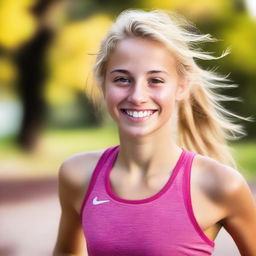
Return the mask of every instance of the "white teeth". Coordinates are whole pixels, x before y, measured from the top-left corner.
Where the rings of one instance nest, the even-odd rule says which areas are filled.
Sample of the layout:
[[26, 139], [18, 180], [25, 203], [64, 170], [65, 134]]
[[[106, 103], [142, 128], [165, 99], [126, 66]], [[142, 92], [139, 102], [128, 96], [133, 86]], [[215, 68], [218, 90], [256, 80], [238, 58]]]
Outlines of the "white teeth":
[[139, 117], [140, 118], [152, 115], [153, 113], [153, 111], [135, 111], [125, 110], [126, 113], [130, 116], [137, 118]]

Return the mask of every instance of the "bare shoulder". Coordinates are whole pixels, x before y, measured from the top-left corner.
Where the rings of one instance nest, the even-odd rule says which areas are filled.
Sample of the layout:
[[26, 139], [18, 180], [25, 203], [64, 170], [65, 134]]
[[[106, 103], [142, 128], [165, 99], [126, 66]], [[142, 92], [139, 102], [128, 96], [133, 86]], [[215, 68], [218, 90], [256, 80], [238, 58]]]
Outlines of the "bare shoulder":
[[60, 167], [59, 172], [59, 176], [64, 179], [75, 185], [75, 184], [80, 185], [78, 184], [82, 182], [90, 177], [100, 157], [103, 152], [103, 150], [100, 151], [84, 152], [71, 155], [71, 156], [64, 160]]
[[234, 240], [241, 254], [242, 255], [251, 256], [256, 255], [256, 245], [255, 241], [256, 233], [256, 204], [255, 199], [244, 177], [235, 169], [220, 163], [210, 158], [199, 155], [195, 159], [195, 166], [194, 170], [197, 170], [192, 175], [196, 184], [210, 200], [223, 214], [219, 222], [228, 232]]
[[249, 187], [245, 179], [241, 173], [237, 170], [231, 167], [221, 163], [209, 157], [203, 156], [199, 154], [195, 157], [194, 162], [195, 167], [196, 165], [196, 172], [194, 175], [194, 179], [201, 190], [209, 196], [213, 201], [221, 203], [221, 202], [226, 203], [230, 198], [234, 198], [238, 195], [242, 196], [244, 191], [249, 191]]
[[58, 177], [59, 185], [59, 190], [60, 200], [65, 202], [69, 201], [75, 208], [77, 212], [79, 212], [82, 200], [85, 193], [88, 187], [92, 175], [97, 163], [103, 152], [103, 150], [98, 151], [86, 152], [78, 153], [74, 154], [64, 160], [59, 169]]

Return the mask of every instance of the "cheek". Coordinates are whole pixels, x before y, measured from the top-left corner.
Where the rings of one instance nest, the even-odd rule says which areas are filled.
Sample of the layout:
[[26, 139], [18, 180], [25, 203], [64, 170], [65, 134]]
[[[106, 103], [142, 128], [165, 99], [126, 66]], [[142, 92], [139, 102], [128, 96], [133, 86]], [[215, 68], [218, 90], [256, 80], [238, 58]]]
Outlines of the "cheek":
[[112, 118], [114, 121], [115, 119], [115, 114], [116, 116], [115, 112], [116, 102], [115, 96], [114, 98], [111, 94], [107, 94], [106, 96], [105, 94], [105, 103], [107, 110], [109, 114]]
[[115, 107], [116, 103], [117, 103], [117, 99], [116, 99], [115, 95], [111, 94], [106, 94], [105, 97], [105, 102], [107, 107], [110, 113], [111, 111], [112, 113], [112, 108]]
[[105, 95], [105, 102], [110, 113], [114, 112], [114, 110], [118, 105], [125, 97], [122, 92], [122, 91], [115, 89], [112, 87], [107, 89]]
[[169, 90], [164, 90], [160, 91], [155, 94], [155, 98], [161, 105], [165, 106], [169, 106], [169, 107], [173, 105], [175, 102], [175, 94], [174, 90], [168, 89]]

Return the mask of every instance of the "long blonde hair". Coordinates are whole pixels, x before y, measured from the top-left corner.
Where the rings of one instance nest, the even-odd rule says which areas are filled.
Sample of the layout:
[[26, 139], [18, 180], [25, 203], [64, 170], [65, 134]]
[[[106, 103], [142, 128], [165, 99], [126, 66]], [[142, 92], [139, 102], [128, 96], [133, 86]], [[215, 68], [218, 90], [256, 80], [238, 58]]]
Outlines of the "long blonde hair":
[[220, 103], [220, 101], [240, 100], [240, 99], [222, 95], [215, 90], [217, 89], [237, 87], [233, 83], [232, 85], [226, 76], [222, 76], [212, 71], [204, 70], [197, 65], [194, 59], [211, 60], [221, 58], [229, 53], [229, 49], [220, 56], [216, 57], [197, 48], [198, 43], [216, 41], [208, 34], [202, 34], [195, 32], [195, 27], [189, 23], [183, 18], [174, 13], [158, 10], [149, 11], [137, 10], [126, 10], [119, 15], [101, 44], [94, 67], [94, 75], [99, 85], [104, 84], [107, 63], [110, 55], [119, 41], [129, 37], [141, 37], [161, 42], [174, 54], [179, 64], [179, 70], [181, 74], [187, 76], [190, 82], [190, 92], [189, 97], [179, 103], [177, 111], [177, 130], [176, 142], [179, 146], [200, 154], [211, 157], [225, 164], [236, 167], [236, 163], [232, 155], [228, 144], [228, 140], [234, 140], [246, 135], [242, 125], [234, 123], [234, 118], [250, 121], [250, 118], [246, 118], [233, 113], [225, 109]]

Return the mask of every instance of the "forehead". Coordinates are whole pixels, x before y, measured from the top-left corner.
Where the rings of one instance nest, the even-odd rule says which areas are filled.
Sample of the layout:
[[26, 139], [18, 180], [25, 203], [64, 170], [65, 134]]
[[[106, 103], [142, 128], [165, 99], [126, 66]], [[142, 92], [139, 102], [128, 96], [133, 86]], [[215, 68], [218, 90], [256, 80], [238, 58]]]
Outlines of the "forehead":
[[128, 38], [124, 39], [117, 43], [116, 47], [111, 54], [109, 58], [107, 68], [116, 68], [139, 69], [137, 68], [148, 70], [157, 69], [161, 68], [162, 69], [166, 69], [170, 70], [176, 69], [177, 62], [174, 56], [162, 43], [155, 41], [147, 39], [135, 37], [133, 38]]

